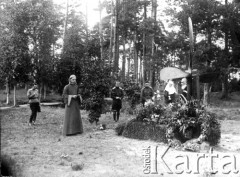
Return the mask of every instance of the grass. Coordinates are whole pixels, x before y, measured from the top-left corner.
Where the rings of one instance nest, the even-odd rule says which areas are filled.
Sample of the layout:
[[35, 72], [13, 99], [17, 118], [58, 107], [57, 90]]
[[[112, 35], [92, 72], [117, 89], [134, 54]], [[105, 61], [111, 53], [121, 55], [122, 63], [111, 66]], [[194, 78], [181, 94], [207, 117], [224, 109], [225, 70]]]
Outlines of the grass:
[[[151, 124], [139, 122], [133, 119], [133, 120], [130, 121], [125, 125], [123, 130], [122, 131], [122, 135], [125, 137], [142, 140], [152, 140], [154, 141], [167, 143], [166, 135], [165, 134], [166, 130], [166, 126], [162, 125], [157, 126], [153, 124]], [[116, 130], [117, 134], [120, 134], [120, 132], [118, 132], [119, 128], [118, 126]], [[122, 126], [121, 124], [120, 127]]]
[[[130, 171], [135, 168], [142, 165], [141, 159], [131, 155], [123, 155], [127, 152], [136, 152], [129, 150], [139, 148], [141, 144], [149, 144], [148, 141], [130, 139], [118, 136], [113, 130], [119, 125], [122, 125], [137, 116], [121, 113], [119, 123], [114, 122], [111, 114], [103, 114], [100, 119], [100, 124], [106, 124], [106, 130], [100, 130], [99, 127], [88, 122], [88, 112], [81, 110], [81, 114], [85, 132], [81, 135], [64, 138], [61, 134], [64, 116], [64, 109], [59, 107], [42, 107], [42, 112], [38, 114], [37, 119], [36, 126], [30, 128], [27, 124], [30, 114], [30, 109], [25, 107], [2, 110], [1, 115], [1, 155], [6, 155], [14, 160], [13, 164], [16, 164], [15, 169], [16, 176], [23, 177], [29, 177], [24, 174], [36, 174], [36, 176], [60, 176], [64, 174], [69, 175], [73, 173], [79, 173], [79, 176], [86, 176], [86, 171], [94, 171], [98, 164], [100, 170], [108, 169], [109, 164], [117, 168], [114, 174], [120, 169], [129, 170], [129, 174], [135, 171]], [[229, 116], [225, 118], [221, 117], [221, 130], [222, 134], [231, 134], [236, 136], [240, 136], [240, 121], [238, 109], [238, 102], [234, 102], [236, 105], [225, 107], [211, 105], [208, 109], [212, 110], [218, 115], [225, 114]], [[60, 158], [63, 153], [69, 155], [70, 159], [68, 160]], [[120, 166], [122, 162], [114, 159], [125, 159], [126, 166]], [[94, 177], [101, 176], [97, 171]], [[113, 172], [111, 175], [104, 176], [113, 176]], [[134, 176], [140, 176], [139, 174]]]
[[[27, 177], [23, 174], [23, 167], [29, 167], [38, 169], [45, 168], [44, 166], [50, 166], [55, 165], [54, 168], [57, 168], [56, 172], [60, 170], [64, 170], [71, 165], [72, 171], [78, 171], [83, 169], [83, 162], [81, 156], [85, 156], [87, 152], [87, 148], [91, 150], [92, 146], [96, 144], [96, 141], [100, 143], [100, 140], [107, 138], [104, 136], [109, 136], [106, 132], [114, 129], [118, 124], [127, 121], [133, 117], [126, 115], [120, 115], [120, 119], [118, 123], [114, 121], [111, 114], [103, 114], [100, 120], [100, 124], [106, 124], [106, 130], [100, 130], [100, 126], [96, 126], [95, 124], [90, 124], [88, 120], [88, 112], [81, 110], [81, 115], [84, 129], [84, 133], [78, 136], [66, 137], [62, 137], [62, 129], [65, 109], [58, 107], [52, 107], [44, 106], [41, 113], [38, 114], [35, 126], [31, 127], [28, 126], [28, 122], [30, 114], [30, 110], [28, 107], [14, 108], [1, 111], [1, 154], [14, 159], [14, 163], [15, 165], [13, 173], [20, 177]], [[72, 157], [68, 160], [61, 161], [60, 157], [63, 152]], [[88, 147], [87, 143], [93, 143]], [[79, 153], [83, 151], [83, 154]], [[58, 174], [53, 176], [59, 176]]]
[[240, 92], [234, 92], [230, 94], [229, 95], [229, 99], [220, 99], [221, 95], [220, 93], [212, 93], [211, 96], [210, 100], [211, 102], [210, 106], [206, 108], [211, 112], [216, 113], [220, 121], [221, 120], [232, 120], [232, 121], [236, 120], [236, 121], [240, 120]]
[[[16, 97], [17, 105], [26, 104], [27, 104], [29, 100], [28, 101], [27, 94], [27, 90], [25, 89], [17, 89], [16, 92]], [[9, 96], [9, 102], [11, 102], [7, 105], [6, 104], [6, 95], [5, 90], [0, 90], [0, 106], [9, 106], [13, 106], [13, 90], [11, 90], [11, 94]], [[62, 101], [62, 98], [60, 94], [47, 94], [45, 99], [41, 99], [41, 102], [57, 102]]]
[[216, 107], [221, 108], [240, 108], [240, 91], [236, 92], [229, 93], [229, 98], [227, 99], [221, 99], [221, 93], [219, 92], [214, 92], [210, 93], [210, 109], [211, 107], [214, 108]]

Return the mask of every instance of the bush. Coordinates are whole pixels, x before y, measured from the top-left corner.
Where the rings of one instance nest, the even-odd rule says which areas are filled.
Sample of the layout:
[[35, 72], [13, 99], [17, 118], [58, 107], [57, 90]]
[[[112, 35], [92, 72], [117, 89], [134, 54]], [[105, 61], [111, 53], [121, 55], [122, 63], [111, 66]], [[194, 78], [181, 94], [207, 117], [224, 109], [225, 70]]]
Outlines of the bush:
[[115, 132], [116, 132], [118, 136], [122, 135], [125, 127], [126, 125], [126, 123], [122, 123], [118, 124], [119, 125], [115, 128]]
[[170, 143], [172, 139], [176, 139], [183, 143], [190, 139], [197, 138], [200, 144], [204, 140], [209, 141], [210, 145], [214, 145], [218, 144], [221, 137], [220, 125], [215, 114], [207, 112], [206, 110], [198, 108], [198, 101], [193, 100], [188, 103], [189, 104], [183, 105], [176, 103], [167, 106], [157, 105], [149, 105], [145, 107], [139, 107], [138, 113], [135, 119], [132, 120], [122, 127], [121, 128], [122, 135], [126, 137], [138, 139], [149, 139], [157, 141], [161, 141], [166, 142], [167, 138]]
[[210, 113], [205, 111], [200, 114], [199, 118], [201, 121], [201, 126], [202, 134], [206, 136], [206, 142], [207, 140], [210, 144], [211, 145], [215, 145], [219, 143], [221, 136], [221, 126], [217, 118], [216, 114], [212, 113]]
[[235, 78], [231, 80], [229, 84], [230, 92], [233, 92], [240, 91], [240, 80], [238, 80]]
[[[167, 139], [165, 135], [166, 130], [166, 126], [162, 125], [158, 125], [153, 123], [154, 122], [142, 122], [135, 119], [134, 119], [126, 123], [122, 132], [122, 134], [124, 137], [136, 139], [147, 140], [151, 140], [159, 142], [167, 142]], [[118, 126], [118, 130], [120, 129]]]
[[124, 85], [124, 90], [126, 94], [128, 100], [132, 109], [135, 109], [135, 106], [140, 103], [140, 96], [141, 90], [140, 86], [136, 83], [129, 82], [125, 82]]
[[144, 107], [140, 108], [140, 110], [138, 112], [136, 119], [137, 121], [148, 122], [154, 122], [159, 123], [160, 119], [160, 118], [164, 118], [162, 117], [164, 114], [165, 108], [161, 105], [157, 105], [151, 104], [149, 105], [148, 105]]
[[93, 93], [92, 97], [87, 99], [84, 103], [85, 107], [86, 110], [89, 111], [89, 116], [88, 114], [89, 122], [92, 123], [95, 121], [96, 123], [97, 124], [102, 113], [102, 108], [104, 104], [104, 96], [101, 91], [96, 91], [96, 93]]
[[131, 116], [134, 112], [134, 109], [132, 109], [130, 104], [128, 100], [126, 99], [128, 98], [123, 98], [122, 103], [121, 113], [122, 112], [126, 112], [124, 113], [131, 114]]
[[202, 109], [198, 109], [198, 104], [195, 100], [191, 101], [186, 105], [181, 106], [175, 114], [174, 113], [171, 119], [170, 118], [168, 124], [168, 128], [174, 130], [165, 136], [172, 137], [171, 133], [173, 133], [175, 138], [179, 139], [182, 143], [190, 139], [194, 138], [199, 137], [199, 142], [203, 141], [204, 140], [208, 141], [211, 145], [215, 145], [218, 144], [221, 136], [220, 125], [215, 114], [207, 112], [206, 110]]

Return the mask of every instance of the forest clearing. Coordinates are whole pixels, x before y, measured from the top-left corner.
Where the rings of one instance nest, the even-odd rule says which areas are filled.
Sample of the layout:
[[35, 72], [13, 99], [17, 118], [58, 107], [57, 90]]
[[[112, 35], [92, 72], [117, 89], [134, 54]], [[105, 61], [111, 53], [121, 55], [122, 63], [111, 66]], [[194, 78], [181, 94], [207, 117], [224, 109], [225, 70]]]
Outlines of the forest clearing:
[[153, 176], [188, 176], [211, 177], [225, 176], [240, 177], [240, 38], [240, 0], [80, 0], [0, 0], [0, 84], [1, 148], [1, 175], [19, 177], [118, 177]]
[[[42, 107], [42, 111], [39, 115], [35, 127], [30, 127], [27, 125], [30, 112], [29, 108], [20, 107], [1, 111], [1, 154], [5, 155], [13, 160], [17, 176], [22, 177], [62, 177], [94, 176], [98, 177], [103, 176], [156, 176], [174, 176], [167, 173], [166, 169], [162, 169], [162, 162], [160, 163], [157, 175], [147, 175], [143, 173], [143, 167], [144, 163], [143, 154], [143, 149], [149, 146], [159, 146], [159, 149], [163, 150], [167, 148], [167, 144], [146, 140], [139, 140], [126, 138], [121, 136], [117, 136], [115, 129], [118, 124], [131, 119], [135, 116], [124, 113], [121, 114], [119, 123], [114, 122], [111, 113], [103, 114], [100, 119], [100, 124], [106, 124], [106, 130], [100, 130], [98, 126], [89, 123], [87, 119], [87, 112], [83, 110], [81, 112], [84, 125], [84, 133], [76, 136], [63, 137], [61, 134], [64, 114], [64, 108], [46, 107]], [[231, 105], [222, 107], [221, 105], [213, 106], [210, 108], [218, 114], [220, 119], [222, 133], [220, 142], [217, 146], [213, 148], [215, 153], [237, 154], [239, 158], [240, 151], [240, 115], [239, 102]], [[191, 154], [195, 152], [180, 151], [172, 149], [171, 148], [167, 158], [173, 157], [177, 154]], [[198, 176], [211, 176], [211, 171], [203, 170]], [[212, 176], [238, 176], [239, 174], [230, 173], [226, 175], [219, 173]], [[81, 165], [82, 169], [76, 171], [71, 167], [76, 164]], [[183, 172], [182, 176], [188, 175]], [[168, 163], [174, 163], [174, 160]], [[196, 176], [195, 174], [190, 175]]]

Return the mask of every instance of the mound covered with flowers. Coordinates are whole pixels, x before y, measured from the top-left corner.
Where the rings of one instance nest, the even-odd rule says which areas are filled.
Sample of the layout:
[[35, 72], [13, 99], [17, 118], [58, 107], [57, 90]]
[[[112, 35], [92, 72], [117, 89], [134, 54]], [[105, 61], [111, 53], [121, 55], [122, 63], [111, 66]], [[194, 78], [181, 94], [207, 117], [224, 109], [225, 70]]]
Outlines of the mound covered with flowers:
[[126, 123], [120, 124], [116, 129], [117, 134], [130, 138], [148, 140], [152, 140], [160, 142], [169, 143], [175, 147], [181, 147], [188, 150], [197, 151], [203, 142], [206, 142], [210, 145], [214, 145], [218, 144], [221, 137], [220, 124], [215, 114], [208, 112], [203, 108], [199, 108], [199, 104], [195, 101], [191, 101], [187, 104], [183, 105], [179, 103], [175, 103], [167, 106], [150, 104], [144, 107], [140, 107], [137, 112], [138, 112], [136, 118]]

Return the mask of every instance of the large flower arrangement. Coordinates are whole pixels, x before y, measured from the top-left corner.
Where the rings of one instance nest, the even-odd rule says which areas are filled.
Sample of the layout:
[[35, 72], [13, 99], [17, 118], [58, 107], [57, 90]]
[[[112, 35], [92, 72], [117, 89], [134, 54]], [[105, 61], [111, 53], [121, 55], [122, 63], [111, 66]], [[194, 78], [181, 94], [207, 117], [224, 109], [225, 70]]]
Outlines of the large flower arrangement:
[[148, 103], [144, 106], [146, 107], [140, 107], [140, 110], [139, 108], [138, 113], [136, 119], [137, 121], [148, 122], [160, 123], [160, 119], [162, 121], [164, 118], [164, 114], [165, 108], [161, 105], [155, 105], [152, 103]]
[[171, 104], [167, 106], [159, 105], [156, 106], [151, 104], [139, 110], [137, 115], [136, 120], [144, 122], [153, 122], [157, 124], [163, 124], [167, 126], [166, 132], [166, 136], [170, 143], [175, 138], [179, 140], [183, 143], [188, 140], [195, 138], [197, 138], [198, 144], [205, 140], [209, 142], [212, 146], [219, 142], [221, 136], [220, 125], [215, 114], [208, 112], [203, 108], [201, 108], [196, 100], [193, 100], [188, 102], [188, 103], [184, 105], [177, 103]]

